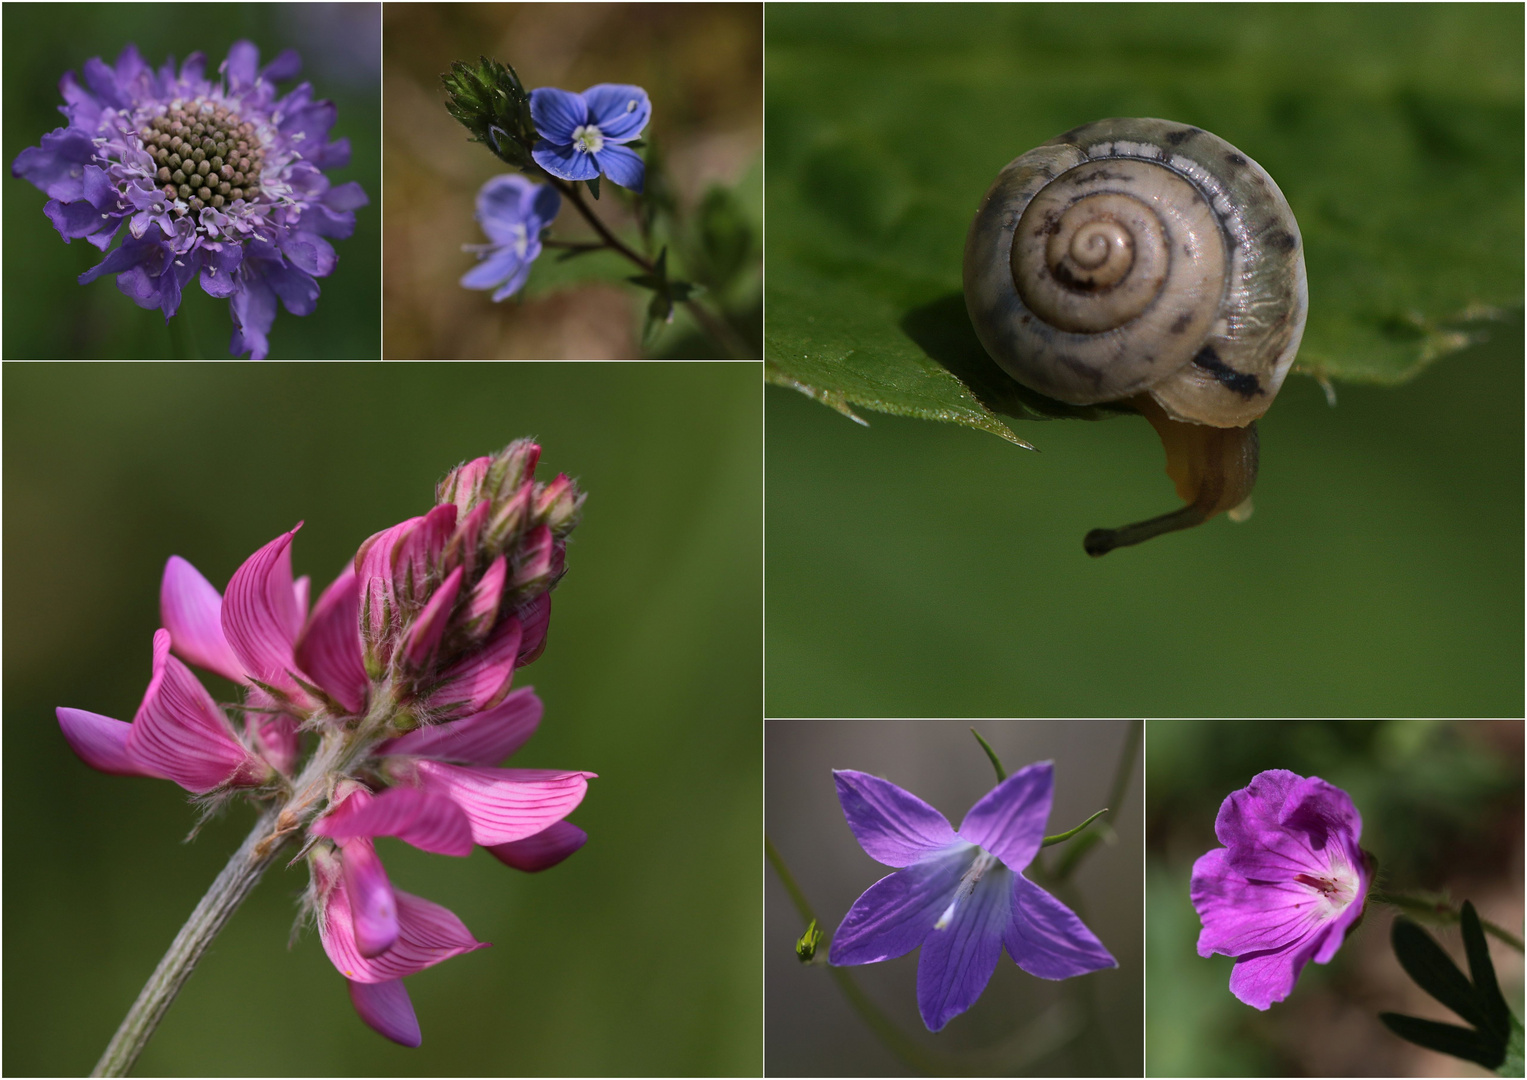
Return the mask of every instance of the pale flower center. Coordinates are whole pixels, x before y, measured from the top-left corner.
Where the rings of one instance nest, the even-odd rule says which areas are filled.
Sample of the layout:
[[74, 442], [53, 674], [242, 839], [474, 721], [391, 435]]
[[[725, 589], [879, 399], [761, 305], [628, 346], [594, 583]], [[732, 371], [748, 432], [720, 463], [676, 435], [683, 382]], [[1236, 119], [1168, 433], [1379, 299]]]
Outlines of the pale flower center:
[[1333, 852], [1331, 862], [1326, 873], [1320, 874], [1299, 873], [1295, 877], [1294, 882], [1310, 889], [1316, 900], [1316, 906], [1313, 916], [1320, 921], [1328, 921], [1342, 914], [1356, 898], [1360, 882], [1357, 872], [1340, 853]]
[[511, 244], [516, 255], [523, 259], [528, 247], [528, 232], [526, 226], [520, 222], [511, 227], [511, 233], [513, 237]]
[[588, 153], [597, 153], [603, 148], [604, 138], [598, 126], [590, 124], [577, 127], [573, 134], [573, 145], [577, 150]]
[[976, 847], [977, 856], [962, 877], [953, 899], [935, 924], [934, 930], [944, 930], [950, 925], [958, 907], [969, 898], [982, 878], [998, 861], [995, 855]]

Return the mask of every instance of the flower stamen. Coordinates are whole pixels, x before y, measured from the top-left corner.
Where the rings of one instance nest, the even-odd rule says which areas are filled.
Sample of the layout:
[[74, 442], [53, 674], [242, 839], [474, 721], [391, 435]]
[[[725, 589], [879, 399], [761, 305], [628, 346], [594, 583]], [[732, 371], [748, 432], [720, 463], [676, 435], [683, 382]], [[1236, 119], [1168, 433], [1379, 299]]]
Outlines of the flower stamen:
[[971, 866], [962, 877], [953, 899], [934, 926], [934, 930], [944, 930], [949, 926], [959, 905], [970, 897], [976, 886], [989, 869], [997, 862], [996, 856], [980, 848], [976, 848], [978, 853]]

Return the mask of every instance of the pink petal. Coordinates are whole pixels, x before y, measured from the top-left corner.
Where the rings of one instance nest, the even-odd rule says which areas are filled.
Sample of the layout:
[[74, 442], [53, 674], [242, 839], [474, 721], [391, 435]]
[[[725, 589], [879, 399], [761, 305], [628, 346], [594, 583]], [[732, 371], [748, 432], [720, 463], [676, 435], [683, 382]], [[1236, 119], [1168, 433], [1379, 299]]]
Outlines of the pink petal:
[[287, 671], [296, 667], [292, 647], [302, 627], [303, 615], [298, 609], [291, 573], [290, 543], [301, 524], [260, 548], [235, 572], [227, 588], [222, 611], [223, 629], [228, 642], [249, 676], [281, 691], [294, 701], [305, 706], [312, 704]]
[[424, 521], [423, 517], [415, 517], [373, 535], [362, 544], [357, 553], [354, 564], [360, 592], [362, 641], [376, 653], [372, 658], [380, 666], [385, 666], [390, 658], [390, 645], [386, 639], [399, 618], [398, 601], [393, 590], [394, 552], [402, 541]]
[[391, 948], [375, 957], [363, 957], [356, 946], [351, 905], [342, 875], [324, 897], [318, 924], [323, 948], [341, 974], [353, 981], [372, 984], [385, 982], [416, 973], [457, 955], [484, 947], [489, 943], [478, 942], [452, 912], [441, 906], [399, 890], [394, 890], [399, 930], [397, 940]]
[[483, 527], [492, 508], [490, 503], [484, 501], [478, 503], [471, 511], [458, 518], [455, 532], [447, 545], [444, 557], [445, 565], [449, 567], [464, 565], [470, 577], [476, 566], [480, 537]]
[[311, 583], [311, 579], [307, 574], [295, 580], [293, 590], [297, 608], [300, 618], [298, 626], [300, 631], [302, 623], [306, 621], [308, 615]]
[[511, 616], [500, 626], [482, 647], [454, 665], [444, 673], [429, 699], [430, 706], [442, 713], [468, 715], [484, 711], [501, 702], [509, 691], [521, 646], [521, 631], [519, 621]]
[[484, 531], [491, 547], [502, 547], [513, 535], [523, 528], [529, 517], [533, 499], [533, 482], [526, 482], [514, 494], [498, 505]]
[[359, 583], [353, 565], [347, 567], [321, 595], [305, 630], [295, 643], [294, 656], [297, 666], [309, 675], [314, 683], [352, 714], [360, 714], [365, 708], [369, 683], [365, 670], [358, 627], [360, 608]]
[[[464, 575], [464, 568], [458, 565], [435, 590], [424, 608], [409, 626], [400, 645], [402, 661], [406, 668], [418, 672], [432, 666], [437, 649], [447, 627]], [[454, 513], [454, 506], [449, 507]]]
[[465, 814], [450, 798], [411, 787], [388, 788], [376, 796], [353, 794], [334, 811], [314, 823], [310, 831], [317, 835], [354, 842], [353, 838], [393, 836], [423, 850], [446, 855], [465, 856], [471, 853], [473, 842], [470, 824]]
[[74, 751], [87, 765], [107, 773], [126, 776], [144, 776], [160, 778], [160, 774], [135, 762], [127, 752], [127, 738], [131, 728], [130, 724], [87, 711], [60, 706], [55, 711], [63, 733]]
[[382, 864], [370, 839], [358, 838], [341, 845], [341, 856], [344, 886], [351, 905], [355, 944], [362, 958], [374, 958], [392, 946], [399, 936], [398, 913], [393, 891]]
[[453, 503], [464, 514], [480, 494], [483, 482], [493, 459], [485, 455], [457, 467], [437, 487], [437, 503]]
[[378, 745], [375, 752], [380, 756], [403, 754], [434, 758], [474, 765], [496, 766], [522, 746], [535, 732], [542, 718], [543, 704], [529, 686], [512, 693], [494, 708], [450, 722], [423, 727]]
[[162, 629], [155, 632], [153, 651], [153, 676], [126, 740], [126, 751], [137, 764], [169, 778], [192, 792], [202, 793], [221, 785], [252, 786], [264, 782], [270, 771], [237, 740], [228, 721], [209, 694], [184, 664], [170, 654], [171, 634]]
[[518, 666], [524, 667], [539, 657], [544, 649], [549, 622], [551, 606], [551, 598], [548, 592], [539, 595], [533, 600], [517, 609], [517, 615], [522, 625], [522, 636], [519, 655]]
[[248, 681], [242, 665], [225, 638], [221, 622], [222, 596], [187, 560], [173, 555], [167, 562], [161, 584], [161, 617], [163, 625], [171, 633], [174, 652], [187, 662], [240, 683]]
[[422, 1040], [417, 1018], [401, 979], [369, 984], [347, 980], [351, 1001], [359, 1017], [371, 1028], [387, 1038], [406, 1047], [418, 1047]]
[[418, 603], [422, 601], [438, 577], [446, 544], [455, 530], [457, 509], [453, 503], [434, 507], [425, 515], [418, 527], [404, 536], [395, 549], [392, 568], [393, 590], [395, 596]]
[[511, 585], [518, 588], [538, 582], [549, 577], [553, 569], [552, 563], [554, 539], [549, 529], [543, 525], [532, 530], [516, 553], [514, 574], [511, 579]]
[[566, 821], [559, 821], [533, 835], [522, 840], [489, 846], [485, 849], [508, 866], [526, 872], [539, 872], [558, 864], [583, 846], [588, 836], [581, 828]]
[[501, 554], [495, 558], [472, 591], [467, 604], [464, 616], [469, 633], [475, 638], [480, 639], [491, 629], [496, 621], [507, 575], [507, 563], [505, 557]]
[[299, 726], [293, 718], [278, 712], [276, 700], [258, 687], [252, 687], [246, 694], [245, 731], [246, 736], [264, 758], [283, 774], [292, 775], [300, 749]]
[[448, 796], [464, 811], [470, 823], [474, 841], [485, 847], [528, 838], [567, 816], [583, 800], [591, 773], [508, 769], [454, 765], [427, 759], [393, 759], [396, 771], [416, 782], [423, 790]]

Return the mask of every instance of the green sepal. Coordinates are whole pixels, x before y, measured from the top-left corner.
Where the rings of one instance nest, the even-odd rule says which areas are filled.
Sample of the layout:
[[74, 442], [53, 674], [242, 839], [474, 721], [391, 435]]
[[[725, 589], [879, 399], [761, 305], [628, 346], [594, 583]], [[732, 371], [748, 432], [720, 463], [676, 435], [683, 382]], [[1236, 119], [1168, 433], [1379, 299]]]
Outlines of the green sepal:
[[540, 171], [531, 155], [531, 149], [539, 137], [530, 116], [529, 97], [512, 66], [481, 56], [476, 66], [454, 60], [449, 72], [440, 77], [447, 91], [446, 110], [471, 133], [472, 139], [484, 144], [506, 163], [526, 171]]
[[1061, 843], [1072, 838], [1088, 827], [1092, 823], [1108, 811], [1108, 807], [1096, 812], [1077, 826], [1063, 833], [1044, 837], [1041, 847], [1046, 847]]
[[817, 921], [813, 918], [802, 936], [795, 944], [795, 950], [798, 960], [804, 964], [811, 963], [814, 959], [824, 933], [818, 928]]
[[971, 732], [983, 749], [991, 762], [996, 772], [999, 784], [1006, 779], [1008, 774], [995, 751], [990, 745], [973, 727]]
[[600, 196], [600, 177], [596, 175], [595, 177], [591, 178], [586, 181], [587, 186], [593, 197], [597, 201]]

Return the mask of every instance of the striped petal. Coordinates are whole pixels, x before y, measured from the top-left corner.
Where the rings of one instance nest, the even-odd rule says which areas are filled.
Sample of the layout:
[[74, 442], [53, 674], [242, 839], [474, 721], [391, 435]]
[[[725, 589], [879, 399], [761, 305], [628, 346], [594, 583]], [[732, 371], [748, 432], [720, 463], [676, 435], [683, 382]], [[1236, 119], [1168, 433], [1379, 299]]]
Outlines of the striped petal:
[[469, 821], [461, 809], [450, 798], [411, 787], [394, 787], [373, 796], [350, 795], [336, 810], [315, 822], [311, 828], [313, 833], [343, 841], [380, 836], [394, 836], [422, 850], [445, 855], [464, 856], [471, 854], [473, 842]]
[[[439, 645], [449, 621], [464, 576], [464, 567], [457, 566], [435, 590], [424, 608], [409, 626], [400, 645], [402, 663], [410, 670], [418, 672], [432, 666]], [[449, 508], [454, 512], [454, 505]]]
[[429, 705], [442, 714], [472, 715], [493, 707], [503, 701], [509, 690], [520, 652], [522, 636], [519, 620], [511, 617], [495, 631], [484, 646], [454, 665], [443, 674], [430, 698]]
[[402, 774], [411, 776], [423, 790], [448, 796], [464, 811], [471, 825], [473, 840], [480, 845], [491, 846], [528, 838], [565, 817], [582, 802], [587, 789], [587, 780], [597, 774], [582, 771], [524, 770], [452, 765], [427, 759], [403, 760]]
[[417, 1018], [406, 990], [400, 979], [370, 984], [347, 980], [351, 1001], [360, 1019], [379, 1034], [401, 1045], [412, 1048], [421, 1045], [422, 1038]]
[[399, 931], [393, 946], [376, 957], [363, 957], [356, 945], [351, 902], [342, 874], [324, 898], [318, 924], [323, 948], [341, 974], [352, 981], [370, 984], [383, 983], [416, 973], [452, 957], [484, 947], [489, 943], [478, 942], [456, 916], [446, 908], [399, 890], [394, 890]]
[[60, 706], [55, 711], [62, 730], [72, 749], [87, 765], [109, 774], [161, 778], [160, 774], [134, 761], [127, 751], [127, 739], [131, 728], [130, 724], [87, 711]]
[[538, 872], [556, 865], [581, 848], [587, 839], [587, 834], [581, 828], [566, 821], [559, 821], [538, 833], [522, 840], [486, 847], [487, 851], [509, 867], [527, 872]]
[[543, 704], [529, 686], [512, 693], [494, 708], [451, 722], [423, 727], [379, 745], [376, 752], [381, 756], [403, 754], [440, 759], [474, 765], [496, 766], [520, 748], [536, 731], [542, 717]]
[[246, 692], [245, 733], [248, 742], [281, 773], [289, 776], [293, 774], [300, 749], [299, 726], [293, 718], [280, 712], [276, 700], [257, 686]]
[[223, 630], [221, 620], [222, 596], [187, 560], [173, 555], [167, 562], [162, 579], [160, 603], [162, 624], [170, 632], [174, 652], [185, 661], [239, 683], [247, 683], [248, 679], [241, 663], [230, 647]]
[[292, 647], [302, 627], [303, 613], [299, 610], [292, 577], [290, 544], [301, 523], [291, 531], [283, 534], [259, 549], [235, 572], [228, 586], [222, 609], [222, 625], [228, 642], [249, 676], [279, 690], [299, 704], [310, 705], [307, 694], [299, 688], [288, 673], [295, 665]]
[[341, 845], [341, 859], [344, 884], [351, 907], [355, 944], [362, 958], [374, 958], [392, 946], [399, 936], [399, 923], [394, 891], [370, 839], [358, 838]]
[[306, 628], [295, 644], [294, 655], [297, 666], [311, 677], [312, 681], [352, 714], [360, 714], [365, 707], [369, 682], [365, 671], [358, 628], [360, 607], [359, 583], [353, 565], [347, 567], [319, 598]]
[[549, 623], [551, 604], [550, 592], [545, 592], [517, 610], [522, 629], [518, 666], [522, 667], [536, 660], [544, 649]]

